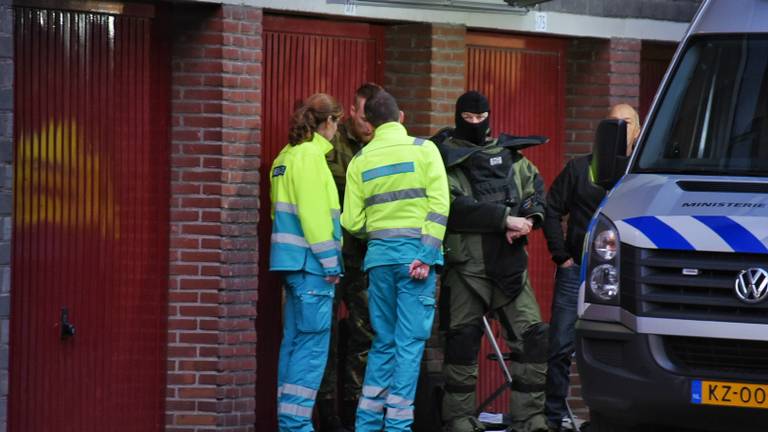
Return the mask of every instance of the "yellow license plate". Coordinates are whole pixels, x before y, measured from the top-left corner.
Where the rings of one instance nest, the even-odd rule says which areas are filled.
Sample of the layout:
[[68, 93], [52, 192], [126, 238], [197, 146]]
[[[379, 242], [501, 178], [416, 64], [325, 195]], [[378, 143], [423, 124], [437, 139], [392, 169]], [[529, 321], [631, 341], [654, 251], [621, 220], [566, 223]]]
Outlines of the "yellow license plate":
[[768, 409], [768, 385], [713, 381], [693, 380], [691, 388], [691, 402], [695, 404], [713, 405], [756, 408], [761, 408]]

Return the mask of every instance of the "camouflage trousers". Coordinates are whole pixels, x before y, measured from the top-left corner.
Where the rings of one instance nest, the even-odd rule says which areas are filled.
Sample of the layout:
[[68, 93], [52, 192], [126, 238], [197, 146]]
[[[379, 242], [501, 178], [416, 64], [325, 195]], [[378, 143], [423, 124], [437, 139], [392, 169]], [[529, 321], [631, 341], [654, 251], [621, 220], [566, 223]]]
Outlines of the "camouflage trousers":
[[[322, 382], [317, 396], [318, 400], [336, 399], [355, 404], [360, 396], [366, 368], [368, 352], [374, 335], [370, 322], [368, 304], [367, 278], [360, 268], [347, 267], [345, 274], [336, 288], [330, 347], [327, 364]], [[349, 313], [345, 349], [342, 357], [340, 353], [339, 323], [337, 319], [338, 309], [340, 301], [343, 301]], [[339, 361], [342, 363], [342, 393], [337, 397]]]
[[513, 381], [510, 399], [509, 414], [513, 422], [509, 430], [517, 432], [548, 432], [544, 410], [544, 390], [546, 375], [547, 325], [541, 322], [540, 310], [526, 272], [523, 290], [514, 301], [488, 279], [460, 274], [449, 269], [444, 275], [441, 297], [441, 325], [448, 326], [443, 370], [445, 381], [445, 392], [442, 405], [442, 415], [446, 432], [473, 432], [482, 429], [474, 417], [477, 404], [475, 390], [479, 374], [478, 357], [480, 343], [483, 333], [482, 316], [492, 310], [504, 330], [504, 337], [513, 357], [510, 367]]

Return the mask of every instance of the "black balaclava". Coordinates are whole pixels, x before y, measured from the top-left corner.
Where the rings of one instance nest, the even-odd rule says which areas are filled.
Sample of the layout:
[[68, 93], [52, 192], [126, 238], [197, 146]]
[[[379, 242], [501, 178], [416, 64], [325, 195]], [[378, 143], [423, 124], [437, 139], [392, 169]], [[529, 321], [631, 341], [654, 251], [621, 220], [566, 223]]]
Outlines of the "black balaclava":
[[453, 133], [454, 137], [471, 142], [477, 145], [483, 145], [490, 126], [490, 115], [480, 123], [475, 124], [466, 122], [461, 116], [461, 112], [479, 113], [490, 112], [488, 99], [483, 95], [476, 91], [469, 91], [458, 97], [455, 108], [455, 129]]

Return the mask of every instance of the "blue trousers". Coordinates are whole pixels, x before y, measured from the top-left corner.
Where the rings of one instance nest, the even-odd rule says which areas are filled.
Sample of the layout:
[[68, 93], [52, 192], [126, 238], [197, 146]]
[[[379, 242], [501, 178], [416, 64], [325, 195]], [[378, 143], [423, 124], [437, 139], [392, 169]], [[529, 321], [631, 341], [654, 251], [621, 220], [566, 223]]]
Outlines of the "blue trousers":
[[575, 265], [565, 268], [557, 267], [555, 279], [555, 289], [551, 312], [549, 344], [545, 410], [548, 421], [559, 426], [562, 419], [568, 415], [566, 399], [568, 393], [571, 358], [574, 351], [575, 335], [574, 327], [577, 317], [577, 307], [580, 278], [580, 265]]
[[407, 264], [377, 266], [369, 270], [369, 306], [371, 322], [375, 335], [369, 355], [362, 392], [357, 411], [356, 432], [389, 431], [410, 431], [413, 420], [414, 400], [421, 361], [426, 340], [430, 337], [435, 309], [435, 274], [433, 269], [425, 280], [410, 279]]
[[334, 286], [325, 281], [324, 277], [304, 272], [292, 272], [285, 275], [285, 300], [283, 337], [280, 349], [278, 375], [278, 421], [280, 431], [290, 431], [313, 432], [311, 420], [315, 400], [322, 378], [328, 355]]

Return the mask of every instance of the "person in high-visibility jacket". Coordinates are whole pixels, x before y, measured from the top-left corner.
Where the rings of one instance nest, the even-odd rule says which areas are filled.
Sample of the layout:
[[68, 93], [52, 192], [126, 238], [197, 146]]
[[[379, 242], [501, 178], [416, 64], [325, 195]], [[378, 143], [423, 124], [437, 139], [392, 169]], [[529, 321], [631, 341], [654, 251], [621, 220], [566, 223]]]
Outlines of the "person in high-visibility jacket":
[[363, 265], [369, 276], [369, 306], [371, 322], [375, 335], [370, 352], [356, 418], [356, 431], [409, 431], [413, 420], [415, 390], [424, 346], [431, 333], [435, 307], [435, 267], [443, 263], [442, 246], [449, 210], [449, 194], [446, 173], [439, 153], [433, 142], [409, 136], [401, 123], [402, 115], [394, 98], [384, 90], [365, 102], [365, 117], [375, 128], [373, 140], [352, 159], [347, 172], [347, 183], [341, 223], [351, 234], [367, 238], [368, 246]]
[[314, 94], [292, 115], [289, 142], [275, 160], [270, 171], [272, 228], [270, 258], [270, 270], [282, 272], [285, 282], [284, 331], [280, 349], [278, 375], [278, 418], [280, 431], [313, 432], [311, 418], [317, 392], [320, 385], [328, 354], [334, 287], [342, 274], [340, 211], [337, 189], [324, 155], [333, 148], [329, 141], [335, 134], [339, 119], [343, 113], [342, 108], [332, 97], [324, 94]]

